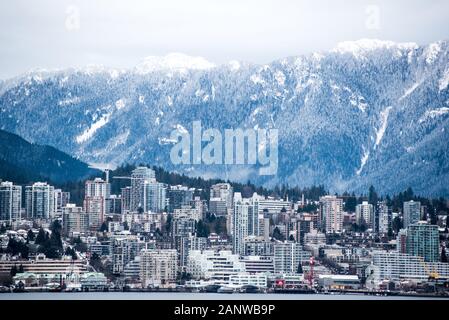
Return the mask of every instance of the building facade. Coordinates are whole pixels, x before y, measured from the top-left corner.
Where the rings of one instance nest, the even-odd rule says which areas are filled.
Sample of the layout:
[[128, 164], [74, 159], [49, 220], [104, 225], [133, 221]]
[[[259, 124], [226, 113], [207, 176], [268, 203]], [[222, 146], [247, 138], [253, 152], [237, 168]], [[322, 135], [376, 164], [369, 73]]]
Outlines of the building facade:
[[421, 204], [422, 203], [411, 200], [411, 201], [404, 202], [403, 207], [403, 227], [406, 228], [410, 225], [415, 223], [419, 221], [421, 217]]
[[0, 221], [8, 221], [11, 225], [12, 221], [21, 220], [22, 195], [22, 187], [15, 185], [11, 182], [0, 182]]
[[178, 254], [176, 250], [172, 249], [161, 249], [159, 250], [153, 249], [143, 250], [140, 254], [140, 279], [144, 288], [151, 286], [158, 286], [176, 282], [176, 280], [178, 269]]
[[327, 196], [320, 197], [320, 213], [319, 222], [321, 229], [328, 233], [338, 233], [342, 231], [343, 221], [343, 200], [334, 196], [329, 195]]
[[438, 262], [440, 258], [439, 245], [439, 235], [438, 226], [429, 224], [429, 223], [422, 221], [416, 223], [408, 226], [407, 230], [406, 245], [406, 253], [424, 258], [425, 261], [430, 262]]
[[130, 201], [130, 211], [134, 212], [138, 212], [138, 210], [145, 210], [147, 205], [145, 188], [146, 190], [146, 184], [151, 183], [156, 183], [155, 171], [147, 167], [138, 167], [132, 171], [131, 176]]
[[25, 195], [26, 211], [28, 219], [48, 219], [53, 218], [55, 213], [54, 200], [54, 187], [45, 183], [41, 182], [37, 182], [32, 185], [25, 187]]

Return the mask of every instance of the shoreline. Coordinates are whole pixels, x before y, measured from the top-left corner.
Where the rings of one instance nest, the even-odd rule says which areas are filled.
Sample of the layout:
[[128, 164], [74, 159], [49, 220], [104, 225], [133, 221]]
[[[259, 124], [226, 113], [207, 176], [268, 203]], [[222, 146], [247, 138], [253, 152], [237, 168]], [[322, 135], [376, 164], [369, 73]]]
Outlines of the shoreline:
[[289, 292], [251, 293], [223, 293], [201, 292], [159, 291], [137, 291], [98, 291], [76, 292], [64, 291], [60, 292], [42, 291], [8, 292], [0, 292], [0, 300], [46, 300], [50, 299], [63, 300], [68, 300], [76, 298], [72, 300], [89, 300], [93, 299], [100, 300], [169, 300], [265, 300], [280, 300], [284, 299], [289, 300], [405, 300], [409, 299], [416, 300], [442, 300], [449, 299], [449, 296], [425, 294], [415, 294], [395, 293], [390, 295], [377, 293], [347, 292], [311, 293]]

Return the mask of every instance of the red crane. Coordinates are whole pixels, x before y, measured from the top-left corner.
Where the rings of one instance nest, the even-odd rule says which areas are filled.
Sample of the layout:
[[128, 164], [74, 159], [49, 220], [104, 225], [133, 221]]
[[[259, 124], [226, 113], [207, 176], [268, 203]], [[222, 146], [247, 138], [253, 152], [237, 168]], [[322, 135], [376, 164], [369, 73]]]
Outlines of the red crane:
[[310, 268], [308, 277], [309, 283], [310, 286], [313, 287], [314, 271], [314, 257], [312, 257], [314, 256], [310, 257], [309, 262]]

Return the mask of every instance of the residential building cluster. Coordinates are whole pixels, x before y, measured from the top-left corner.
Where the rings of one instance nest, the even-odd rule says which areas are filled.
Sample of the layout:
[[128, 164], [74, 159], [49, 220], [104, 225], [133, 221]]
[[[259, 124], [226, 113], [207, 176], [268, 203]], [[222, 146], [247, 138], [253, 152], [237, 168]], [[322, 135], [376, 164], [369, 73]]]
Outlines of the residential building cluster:
[[[113, 195], [108, 171], [104, 177], [86, 181], [82, 203], [72, 204], [70, 194], [45, 182], [37, 182], [24, 186], [5, 181], [0, 183], [0, 223], [5, 230], [0, 236], [0, 274], [10, 274], [13, 267], [18, 270], [11, 281], [30, 287], [64, 282], [66, 287], [76, 290], [126, 286], [145, 289], [182, 286], [195, 287], [214, 285], [233, 288], [251, 286], [265, 289], [270, 288], [348, 289], [359, 290], [403, 289], [406, 283], [410, 288], [449, 280], [449, 265], [444, 257], [448, 236], [445, 218], [433, 225], [427, 218], [419, 201], [404, 201], [402, 209], [395, 213], [386, 200], [380, 199], [373, 203], [367, 199], [358, 202], [353, 210], [345, 210], [346, 198], [333, 195], [323, 195], [317, 199], [270, 197], [255, 193], [251, 195], [235, 190], [230, 183], [219, 183], [211, 186], [209, 190], [200, 190], [181, 185], [170, 185], [157, 181], [155, 171], [147, 167], [136, 167], [129, 176], [112, 176], [127, 185]], [[61, 259], [51, 259], [33, 249], [26, 258], [10, 251], [11, 241], [20, 242], [32, 247], [34, 238], [41, 229], [51, 233], [50, 226], [55, 220], [60, 222], [63, 247], [74, 255], [64, 254]], [[402, 224], [395, 231], [394, 221]]]

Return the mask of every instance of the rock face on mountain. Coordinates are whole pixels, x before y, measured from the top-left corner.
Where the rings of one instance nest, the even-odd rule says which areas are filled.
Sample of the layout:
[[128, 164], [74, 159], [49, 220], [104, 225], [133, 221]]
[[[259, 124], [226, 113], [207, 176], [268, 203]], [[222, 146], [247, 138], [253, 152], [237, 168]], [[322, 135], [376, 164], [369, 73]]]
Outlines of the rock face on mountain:
[[[52, 145], [89, 163], [149, 163], [203, 177], [219, 177], [243, 181], [250, 180], [267, 185], [282, 183], [303, 186], [322, 183], [332, 191], [365, 191], [372, 183], [381, 193], [401, 191], [410, 186], [418, 193], [425, 195], [449, 195], [449, 42], [443, 41], [423, 46], [410, 43], [403, 44], [374, 40], [339, 43], [333, 51], [283, 59], [264, 65], [258, 65], [234, 61], [218, 66], [203, 59], [174, 54], [162, 58], [150, 57], [132, 70], [120, 70], [97, 67], [59, 71], [36, 71], [0, 83], [0, 128], [16, 133], [33, 142]], [[201, 120], [204, 129], [253, 128], [277, 128], [279, 132], [279, 168], [275, 176], [259, 176], [254, 166], [172, 165], [169, 154], [174, 142], [169, 139], [172, 130], [190, 130], [194, 120]]]

